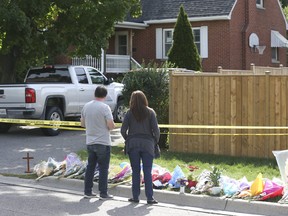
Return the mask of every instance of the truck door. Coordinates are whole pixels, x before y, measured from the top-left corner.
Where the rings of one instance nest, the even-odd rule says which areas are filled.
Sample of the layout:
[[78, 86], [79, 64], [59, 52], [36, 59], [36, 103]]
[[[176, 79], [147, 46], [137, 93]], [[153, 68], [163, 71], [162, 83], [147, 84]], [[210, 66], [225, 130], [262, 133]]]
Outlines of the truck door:
[[76, 67], [75, 70], [76, 75], [78, 80], [78, 89], [79, 93], [78, 95], [79, 107], [79, 111], [80, 113], [82, 109], [85, 104], [90, 101], [94, 99], [94, 93], [96, 86], [95, 87], [95, 88], [90, 85], [84, 68], [80, 67]]
[[[101, 72], [94, 68], [87, 68], [92, 83], [95, 88], [99, 85], [104, 85], [104, 83], [108, 80]], [[112, 94], [114, 94], [114, 89], [109, 88], [109, 85], [106, 85], [107, 90], [108, 92], [104, 102], [110, 106], [111, 110], [113, 110], [115, 106], [115, 101], [113, 101], [113, 97], [116, 97]], [[113, 105], [114, 103], [114, 107]]]

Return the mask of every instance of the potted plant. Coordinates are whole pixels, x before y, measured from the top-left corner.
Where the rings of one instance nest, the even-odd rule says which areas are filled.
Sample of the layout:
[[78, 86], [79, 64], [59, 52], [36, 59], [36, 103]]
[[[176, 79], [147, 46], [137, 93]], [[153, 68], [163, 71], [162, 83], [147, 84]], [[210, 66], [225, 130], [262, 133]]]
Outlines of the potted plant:
[[221, 188], [219, 184], [219, 181], [221, 177], [222, 171], [222, 170], [218, 168], [213, 166], [209, 176], [211, 184], [211, 188], [209, 190], [210, 194], [215, 195], [219, 195], [222, 189]]
[[188, 188], [195, 187], [197, 183], [197, 180], [196, 179], [198, 178], [194, 177], [193, 173], [190, 173], [187, 177], [188, 184], [187, 185]]

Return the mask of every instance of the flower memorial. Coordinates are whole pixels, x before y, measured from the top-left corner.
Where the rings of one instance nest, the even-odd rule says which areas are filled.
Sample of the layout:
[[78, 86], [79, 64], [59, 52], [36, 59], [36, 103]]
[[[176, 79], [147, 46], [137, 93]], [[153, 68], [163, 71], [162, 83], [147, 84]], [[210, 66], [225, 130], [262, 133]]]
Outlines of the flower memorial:
[[[263, 177], [261, 173], [258, 174], [254, 181], [249, 182], [245, 176], [242, 178], [237, 180], [224, 175], [218, 167], [211, 167], [211, 170], [203, 170], [197, 177], [193, 172], [200, 168], [192, 165], [185, 166], [189, 169], [189, 175], [185, 175], [180, 166], [176, 166], [172, 173], [167, 169], [153, 163], [152, 172], [153, 187], [160, 190], [164, 189], [176, 191], [180, 189], [180, 194], [184, 192], [194, 194], [200, 194], [221, 196], [231, 198], [263, 201], [278, 197], [278, 203], [284, 204], [288, 204], [288, 150], [282, 151], [273, 152], [276, 158], [282, 179], [274, 178], [271, 180]], [[84, 179], [87, 161], [81, 161], [77, 154], [73, 153], [69, 153], [62, 162], [58, 162], [49, 156], [48, 161], [42, 161], [34, 166], [33, 171], [38, 177], [36, 181], [47, 176], [54, 176], [58, 178], [65, 178]], [[130, 164], [127, 162], [123, 162], [118, 165], [111, 165], [109, 169], [108, 183], [110, 188], [123, 184], [131, 184], [132, 176], [132, 170]], [[99, 176], [99, 171], [97, 165], [94, 174], [94, 181], [98, 182]], [[144, 186], [144, 179], [142, 173], [142, 183]], [[217, 186], [217, 192], [215, 189]]]

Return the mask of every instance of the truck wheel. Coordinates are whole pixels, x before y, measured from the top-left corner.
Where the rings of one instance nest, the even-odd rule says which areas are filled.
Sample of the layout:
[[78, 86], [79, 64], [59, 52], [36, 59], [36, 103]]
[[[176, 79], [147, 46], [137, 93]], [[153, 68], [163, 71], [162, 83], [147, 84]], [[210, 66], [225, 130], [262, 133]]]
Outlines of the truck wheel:
[[8, 132], [12, 125], [13, 124], [5, 123], [0, 123], [0, 133], [7, 133]]
[[114, 116], [115, 114], [115, 121], [119, 123], [122, 123], [124, 119], [124, 117], [127, 111], [127, 107], [124, 105], [124, 101], [123, 100], [119, 100], [121, 101], [118, 101], [115, 111]]
[[[58, 107], [52, 107], [48, 109], [46, 113], [45, 120], [60, 121], [64, 120], [62, 112]], [[56, 128], [42, 128], [43, 133], [48, 136], [56, 136], [60, 133], [60, 129]]]

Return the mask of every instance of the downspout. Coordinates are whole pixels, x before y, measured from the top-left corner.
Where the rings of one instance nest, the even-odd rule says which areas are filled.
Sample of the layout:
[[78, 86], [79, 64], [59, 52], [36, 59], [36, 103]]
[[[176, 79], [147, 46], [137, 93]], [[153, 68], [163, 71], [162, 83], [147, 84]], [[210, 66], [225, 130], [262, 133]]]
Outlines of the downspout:
[[245, 3], [245, 7], [244, 20], [244, 24], [242, 30], [242, 69], [246, 69], [246, 51], [247, 47], [246, 44], [247, 46], [246, 42], [247, 44], [246, 37], [246, 32], [249, 26], [249, 0], [246, 0]]
[[132, 64], [133, 50], [133, 34], [134, 34], [132, 29], [130, 29], [129, 32], [129, 37], [128, 41], [129, 45], [128, 48], [129, 46], [129, 53], [128, 53], [130, 57], [130, 62], [129, 60], [130, 66], [130, 71], [132, 68]]
[[129, 48], [128, 52], [128, 56], [129, 54], [132, 58], [133, 52], [133, 34], [134, 34], [132, 29], [130, 29], [129, 32], [128, 36], [129, 34], [128, 44], [129, 42], [128, 48], [129, 46], [128, 50]]

